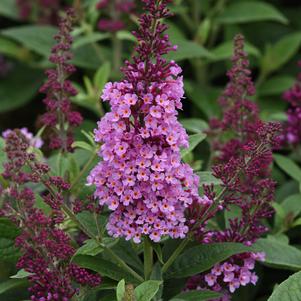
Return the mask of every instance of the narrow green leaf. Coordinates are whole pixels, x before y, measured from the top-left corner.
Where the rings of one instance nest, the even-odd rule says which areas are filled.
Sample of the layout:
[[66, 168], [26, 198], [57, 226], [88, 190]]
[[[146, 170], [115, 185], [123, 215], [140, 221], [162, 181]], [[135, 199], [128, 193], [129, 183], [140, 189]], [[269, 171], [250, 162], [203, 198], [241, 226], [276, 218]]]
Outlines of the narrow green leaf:
[[18, 9], [16, 3], [16, 1], [8, 0], [1, 0], [0, 3], [0, 15], [10, 18], [14, 19], [18, 19], [19, 18], [19, 14]]
[[119, 280], [124, 279], [128, 282], [131, 283], [137, 283], [137, 279], [132, 276], [132, 275], [125, 271], [119, 266], [109, 261], [99, 257], [90, 256], [86, 255], [79, 255], [75, 257], [74, 256], [73, 262], [84, 268], [86, 268], [94, 271], [100, 274], [101, 275], [108, 277], [117, 281], [121, 281]]
[[295, 194], [286, 198], [281, 204], [286, 214], [292, 214], [294, 218], [295, 217], [299, 215], [301, 211], [301, 194]]
[[196, 134], [201, 133], [205, 130], [208, 129], [208, 123], [201, 119], [193, 118], [188, 118], [186, 119], [181, 119], [180, 121], [186, 130]]
[[93, 146], [92, 146], [86, 142], [84, 141], [75, 141], [72, 145], [72, 147], [77, 148], [83, 149], [89, 151], [94, 152], [94, 150]]
[[[233, 43], [232, 41], [228, 41], [218, 45], [217, 47], [212, 50], [211, 51], [214, 56], [212, 59], [212, 61], [218, 61], [225, 60], [231, 58], [231, 57], [233, 53]], [[261, 56], [259, 49], [247, 42], [245, 44], [245, 50], [248, 54], [253, 56], [257, 58]]]
[[104, 33], [94, 32], [89, 35], [85, 36], [82, 36], [75, 39], [72, 48], [74, 49], [78, 48], [87, 44], [93, 43], [106, 39], [110, 37], [110, 34], [106, 33]]
[[186, 40], [178, 40], [173, 42], [178, 46], [177, 51], [169, 53], [166, 57], [169, 60], [174, 60], [179, 61], [187, 59], [200, 58], [214, 59], [213, 58], [214, 56], [206, 49], [202, 46], [194, 42]]
[[301, 300], [301, 272], [298, 272], [289, 277], [289, 278], [280, 284], [274, 291], [268, 300], [269, 301], [284, 301], [288, 300], [293, 301]]
[[99, 69], [95, 72], [93, 83], [99, 92], [102, 91], [102, 90], [109, 79], [111, 70], [111, 66], [109, 62], [105, 62], [105, 63], [101, 65]]
[[161, 282], [162, 281], [151, 280], [149, 280], [144, 282], [137, 287], [135, 289], [135, 294], [137, 301], [151, 301], [152, 299], [156, 294], [159, 289]]
[[265, 252], [266, 258], [263, 264], [273, 267], [292, 270], [301, 270], [301, 251], [294, 247], [279, 241], [268, 239], [259, 239], [254, 246], [260, 251]]
[[42, 25], [25, 25], [6, 29], [1, 31], [1, 34], [14, 40], [20, 43], [29, 49], [37, 53], [46, 57], [50, 56], [50, 51], [55, 42], [53, 38], [57, 31], [57, 28], [47, 25], [48, 26]]
[[250, 251], [250, 248], [242, 244], [236, 243], [214, 243], [209, 245], [204, 244], [189, 249], [180, 255], [165, 274], [165, 279], [177, 278], [181, 278], [191, 276], [200, 273], [209, 269], [215, 264], [225, 260], [229, 257], [233, 255]]
[[221, 15], [217, 17], [217, 21], [224, 24], [232, 24], [253, 22], [264, 21], [275, 21], [286, 24], [288, 21], [286, 17], [279, 11], [273, 6], [263, 1], [232, 1], [221, 14]]
[[301, 182], [301, 168], [291, 159], [282, 155], [276, 154], [274, 154], [274, 158], [278, 166], [286, 173], [294, 179], [299, 182]]
[[196, 134], [189, 136], [189, 147], [181, 150], [181, 156], [182, 158], [186, 155], [193, 151], [197, 146], [200, 142], [201, 142], [206, 138], [206, 134], [202, 133], [198, 133], [200, 134]]
[[281, 94], [292, 86], [295, 80], [293, 77], [286, 75], [279, 75], [272, 77], [266, 81], [261, 85], [258, 88], [258, 94], [262, 96], [271, 95], [276, 95]]
[[219, 179], [213, 176], [212, 172], [208, 171], [200, 171], [202, 172], [197, 172], [198, 177], [199, 175], [200, 181], [200, 185], [212, 185], [210, 184], [217, 185], [221, 185], [222, 183], [223, 182]]
[[76, 252], [74, 256], [81, 255], [88, 255], [95, 256], [100, 253], [104, 250], [94, 239], [90, 239], [86, 241], [85, 241], [84, 245], [79, 248]]
[[301, 43], [301, 32], [296, 32], [285, 36], [274, 44], [267, 47], [266, 52], [263, 58], [262, 65], [263, 70], [267, 72], [271, 72], [277, 70], [289, 60], [293, 55], [297, 53]]
[[2, 294], [12, 289], [16, 289], [17, 287], [24, 286], [27, 284], [27, 280], [25, 279], [11, 279], [5, 282], [1, 283], [0, 284], [0, 294]]
[[207, 291], [203, 290], [205, 291], [193, 291], [181, 293], [172, 298], [170, 301], [203, 301], [215, 299], [219, 298], [221, 295], [222, 294], [215, 292], [211, 291]]
[[27, 277], [35, 274], [31, 273], [30, 273], [26, 271], [23, 269], [22, 269], [18, 271], [17, 274], [14, 275], [9, 278], [16, 279], [20, 279], [27, 278]]
[[124, 299], [123, 300], [125, 293], [125, 280], [123, 279], [121, 280], [120, 280], [118, 284], [116, 289], [116, 293], [117, 301], [123, 301]]
[[30, 68], [24, 65], [16, 64], [15, 68], [4, 78], [0, 82], [0, 112], [3, 113], [13, 110], [22, 106], [29, 102], [32, 98], [37, 92], [42, 82], [42, 71]]

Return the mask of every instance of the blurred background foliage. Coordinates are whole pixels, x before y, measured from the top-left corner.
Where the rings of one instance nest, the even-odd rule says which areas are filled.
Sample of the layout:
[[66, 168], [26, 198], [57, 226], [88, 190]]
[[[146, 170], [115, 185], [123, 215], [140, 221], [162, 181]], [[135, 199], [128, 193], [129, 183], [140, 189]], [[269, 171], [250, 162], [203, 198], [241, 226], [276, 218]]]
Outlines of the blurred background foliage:
[[[294, 84], [298, 70], [297, 63], [300, 58], [301, 34], [301, 2], [297, 0], [175, 0], [171, 6], [174, 16], [168, 20], [170, 38], [178, 47], [178, 52], [168, 54], [169, 59], [177, 60], [184, 71], [186, 98], [183, 111], [180, 115], [181, 121], [190, 134], [199, 133], [206, 129], [210, 117], [219, 115], [219, 107], [217, 99], [227, 81], [226, 72], [231, 63], [232, 39], [236, 33], [244, 33], [246, 40], [246, 50], [249, 55], [257, 92], [254, 98], [261, 110], [261, 115], [264, 120], [285, 120], [287, 104], [282, 100], [282, 93]], [[44, 107], [39, 89], [45, 78], [43, 72], [49, 65], [48, 59], [51, 47], [54, 43], [53, 36], [57, 30], [55, 25], [40, 23], [36, 9], [25, 21], [20, 16], [20, 12], [15, 0], [0, 0], [0, 132], [5, 129], [25, 126], [35, 132], [39, 129], [38, 116], [44, 112]], [[96, 122], [109, 108], [99, 102], [101, 90], [107, 81], [118, 79], [122, 76], [120, 70], [123, 61], [130, 57], [135, 40], [130, 33], [137, 25], [137, 16], [141, 9], [140, 2], [134, 11], [121, 17], [127, 26], [116, 32], [101, 31], [97, 23], [103, 18], [114, 17], [114, 11], [96, 9], [97, 0], [77, 0], [73, 1], [61, 1], [62, 6], [72, 4], [76, 6], [79, 19], [73, 34], [74, 38], [73, 50], [74, 54], [73, 62], [79, 70], [72, 79], [80, 93], [72, 100], [85, 117], [85, 121], [81, 129], [92, 132]], [[258, 285], [240, 290], [234, 300], [266, 300], [271, 293], [275, 284], [284, 280], [294, 271], [301, 269], [301, 253], [294, 253], [296, 249], [288, 249], [288, 241], [301, 249], [301, 198], [300, 194], [301, 170], [298, 164], [301, 160], [300, 149], [292, 152], [285, 151], [275, 156], [276, 162], [273, 173], [278, 183], [275, 207], [276, 212], [275, 219], [269, 225], [271, 232], [270, 238], [281, 244], [274, 251], [266, 267], [260, 267], [262, 276]], [[0, 281], [15, 273], [13, 239], [18, 234], [0, 219]], [[191, 153], [184, 157], [196, 170], [207, 170], [210, 153], [209, 144], [205, 141], [199, 145], [193, 155]], [[22, 290], [2, 296], [1, 301], [22, 300]], [[280, 252], [288, 260], [284, 263], [277, 261]], [[82, 135], [79, 131], [78, 140], [84, 140]], [[280, 272], [272, 267], [283, 268]]]

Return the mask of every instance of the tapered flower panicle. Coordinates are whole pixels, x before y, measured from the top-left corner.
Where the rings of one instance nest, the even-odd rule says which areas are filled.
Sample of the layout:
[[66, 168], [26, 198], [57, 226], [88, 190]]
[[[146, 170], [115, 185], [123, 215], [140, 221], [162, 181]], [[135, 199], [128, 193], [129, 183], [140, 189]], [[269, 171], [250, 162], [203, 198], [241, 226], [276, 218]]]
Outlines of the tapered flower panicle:
[[[6, 145], [5, 150], [8, 160], [4, 166], [5, 170], [3, 175], [9, 186], [1, 191], [1, 207], [0, 214], [10, 218], [21, 229], [21, 233], [16, 240], [16, 244], [20, 249], [22, 254], [16, 267], [30, 273], [28, 278], [31, 285], [29, 289], [32, 301], [69, 301], [78, 291], [76, 283], [93, 287], [98, 285], [101, 280], [99, 276], [93, 274], [69, 262], [75, 253], [75, 249], [71, 244], [70, 237], [61, 229], [60, 224], [65, 218], [61, 208], [63, 201], [63, 192], [69, 188], [69, 184], [59, 177], [49, 176], [50, 168], [46, 165], [37, 161], [34, 154], [28, 152], [30, 144], [28, 139], [19, 129], [8, 133], [5, 138]], [[49, 215], [36, 207], [36, 195], [29, 186], [33, 183], [43, 183], [46, 189], [42, 195], [43, 200], [48, 204], [51, 210]]]
[[61, 149], [64, 151], [71, 151], [72, 149], [71, 145], [73, 142], [73, 128], [81, 124], [82, 118], [79, 112], [72, 111], [71, 106], [70, 97], [75, 96], [77, 92], [70, 80], [67, 79], [71, 74], [75, 72], [75, 67], [69, 63], [69, 62], [72, 57], [72, 53], [70, 51], [73, 40], [71, 36], [72, 25], [75, 17], [73, 10], [69, 9], [66, 14], [59, 24], [60, 31], [55, 37], [57, 44], [52, 48], [52, 52], [49, 59], [56, 67], [55, 69], [51, 69], [46, 71], [48, 78], [44, 85], [41, 87], [40, 91], [46, 95], [44, 101], [49, 111], [42, 116], [42, 122], [51, 129], [50, 138], [50, 148], [55, 149]]
[[[301, 74], [300, 72], [295, 83], [288, 91], [284, 92], [283, 96], [284, 100], [289, 103], [289, 108], [287, 112], [287, 120], [284, 125], [283, 137], [282, 138], [283, 145], [290, 145], [295, 146], [301, 143]], [[301, 68], [301, 61], [298, 63]]]
[[[278, 146], [279, 142], [278, 134], [280, 130], [280, 125], [275, 123], [265, 123], [260, 119], [256, 104], [247, 98], [256, 92], [250, 76], [249, 63], [246, 54], [243, 50], [244, 39], [241, 35], [237, 35], [234, 40], [234, 47], [233, 66], [228, 73], [229, 81], [220, 99], [223, 114], [222, 119], [212, 119], [209, 133], [212, 138], [212, 146], [216, 154], [214, 160], [213, 175], [222, 181], [224, 188], [219, 196], [224, 208], [229, 210], [233, 204], [240, 212], [239, 216], [228, 221], [229, 227], [221, 231], [207, 230], [203, 227], [198, 233], [198, 238], [202, 243], [221, 242], [238, 242], [249, 245], [255, 242], [267, 229], [262, 223], [262, 219], [272, 216], [273, 211], [271, 205], [274, 195], [274, 188], [275, 184], [271, 177], [272, 148]], [[222, 265], [231, 265], [233, 270], [217, 272], [214, 268], [209, 274], [200, 275], [200, 279], [210, 287], [221, 292], [223, 288], [232, 293], [240, 286], [256, 282], [257, 276], [250, 271], [254, 268], [246, 267], [246, 263], [252, 262], [252, 266], [257, 255], [248, 253], [233, 257]]]
[[168, 62], [161, 56], [175, 48], [169, 43], [168, 36], [164, 33], [166, 26], [159, 20], [170, 15], [166, 6], [168, 1], [144, 1], [147, 13], [140, 16], [140, 28], [135, 34], [138, 40], [136, 51], [132, 62], [127, 62], [123, 70], [125, 78], [122, 82], [107, 83], [103, 91], [102, 99], [110, 103], [111, 109], [98, 124], [98, 128], [95, 132], [95, 141], [102, 143], [99, 155], [104, 159], [92, 171], [87, 182], [96, 186], [95, 197], [99, 199], [101, 205], [106, 204], [112, 212], [107, 227], [109, 234], [117, 237], [121, 236], [139, 243], [142, 235], [149, 236], [152, 241], [159, 241], [162, 236], [167, 235], [174, 238], [183, 238], [188, 231], [184, 211], [193, 201], [198, 199], [198, 178], [189, 166], [181, 162], [180, 147], [188, 147], [188, 138], [186, 132], [177, 120], [177, 109], [182, 109], [181, 100], [183, 96], [183, 84], [180, 67], [173, 62]]

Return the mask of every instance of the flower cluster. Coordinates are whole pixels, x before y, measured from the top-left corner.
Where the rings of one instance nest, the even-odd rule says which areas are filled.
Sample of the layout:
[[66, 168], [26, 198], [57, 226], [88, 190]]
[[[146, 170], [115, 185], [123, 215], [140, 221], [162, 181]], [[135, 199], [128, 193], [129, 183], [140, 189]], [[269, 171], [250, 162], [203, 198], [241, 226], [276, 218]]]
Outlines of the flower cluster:
[[185, 209], [194, 201], [199, 200], [198, 191], [198, 178], [187, 164], [181, 163], [180, 147], [188, 147], [188, 138], [184, 129], [177, 120], [177, 110], [182, 108], [181, 100], [183, 96], [183, 84], [180, 67], [173, 62], [166, 62], [161, 56], [173, 48], [164, 32], [167, 27], [159, 20], [170, 15], [166, 7], [168, 1], [152, 1], [144, 0], [145, 8], [148, 13], [142, 15], [140, 19], [140, 29], [135, 34], [139, 42], [132, 63], [127, 62], [124, 69], [125, 79], [120, 82], [106, 84], [101, 98], [110, 103], [111, 109], [98, 124], [98, 128], [95, 132], [95, 140], [102, 144], [99, 155], [104, 159], [92, 170], [87, 182], [96, 186], [95, 197], [99, 199], [101, 205], [106, 204], [112, 212], [107, 226], [109, 234], [117, 237], [121, 236], [139, 243], [143, 235], [148, 236], [151, 240], [158, 242], [162, 236], [167, 235], [173, 238], [183, 238], [188, 230], [184, 213]]
[[[30, 145], [31, 146], [37, 148], [41, 148], [43, 144], [43, 143], [42, 139], [38, 137], [34, 137], [34, 135], [30, 132], [29, 132], [27, 128], [24, 127], [20, 129], [20, 132], [25, 136], [28, 141]], [[12, 131], [11, 129], [7, 129], [2, 133], [2, 137], [5, 139], [8, 138], [9, 134], [13, 132]]]
[[[251, 284], [255, 285], [257, 283], [258, 277], [253, 270], [255, 266], [255, 261], [264, 261], [265, 257], [264, 253], [259, 252], [257, 253], [246, 253], [239, 255], [235, 255], [229, 260], [225, 262], [217, 264], [213, 267], [209, 273], [205, 274], [198, 275], [190, 278], [186, 286], [186, 290], [204, 290], [210, 287], [214, 291], [220, 292], [221, 291], [225, 294], [222, 299], [222, 301], [230, 300], [230, 296], [227, 292], [234, 293], [240, 286], [245, 286], [251, 283]], [[225, 290], [225, 283], [227, 286], [227, 290]]]
[[50, 148], [55, 149], [61, 149], [64, 151], [72, 151], [73, 135], [73, 128], [79, 126], [82, 121], [82, 117], [79, 112], [72, 111], [71, 106], [70, 97], [75, 96], [77, 92], [70, 80], [67, 79], [71, 74], [75, 72], [75, 67], [68, 62], [72, 57], [70, 50], [73, 40], [70, 34], [75, 16], [73, 10], [69, 9], [66, 14], [66, 17], [61, 20], [59, 24], [60, 31], [55, 37], [57, 44], [52, 49], [52, 53], [49, 59], [52, 63], [56, 65], [56, 69], [51, 69], [46, 71], [48, 79], [41, 88], [40, 91], [46, 95], [44, 102], [46, 104], [48, 111], [43, 115], [41, 119], [44, 125], [48, 126], [51, 130], [50, 139]]
[[20, 17], [22, 20], [26, 20], [33, 19], [42, 24], [52, 24], [56, 25], [58, 21], [58, 12], [63, 5], [62, 0], [16, 0], [16, 4], [18, 8]]
[[[34, 154], [28, 152], [30, 144], [26, 136], [19, 130], [8, 132], [5, 139], [6, 144], [5, 149], [8, 161], [4, 165], [3, 177], [8, 181], [9, 186], [2, 190], [1, 197], [4, 202], [0, 214], [10, 218], [22, 231], [16, 240], [16, 245], [20, 248], [22, 255], [16, 266], [30, 273], [28, 279], [32, 285], [29, 289], [32, 301], [55, 301], [59, 300], [68, 301], [77, 293], [77, 287], [73, 285], [73, 281], [81, 285], [97, 286], [101, 281], [100, 277], [69, 263], [71, 258], [74, 254], [75, 250], [68, 235], [60, 227], [60, 223], [65, 219], [61, 207], [63, 200], [63, 191], [69, 188], [69, 184], [58, 177], [49, 176], [49, 166], [37, 161]], [[36, 207], [36, 196], [28, 183], [43, 183], [46, 189], [42, 196], [43, 200], [50, 206], [50, 213], [46, 215], [42, 210]]]
[[[202, 227], [196, 232], [198, 239], [201, 243], [221, 242], [238, 242], [250, 245], [268, 229], [262, 223], [262, 219], [272, 216], [273, 210], [271, 205], [274, 195], [274, 182], [271, 178], [272, 148], [279, 145], [278, 133], [280, 132], [280, 125], [275, 123], [266, 123], [260, 120], [256, 104], [245, 97], [251, 96], [256, 92], [251, 79], [247, 56], [243, 49], [245, 39], [240, 35], [236, 35], [234, 42], [233, 66], [228, 73], [229, 83], [220, 99], [220, 103], [223, 110], [223, 120], [212, 119], [210, 123], [211, 127], [208, 133], [212, 138], [212, 146], [216, 153], [214, 160], [213, 172], [214, 176], [222, 181], [224, 187], [218, 197], [212, 196], [215, 202], [220, 202], [226, 210], [230, 210], [231, 206], [237, 207], [241, 213], [238, 217], [229, 220], [229, 227], [220, 231], [212, 230]], [[257, 258], [257, 254], [242, 254], [244, 260], [237, 264], [237, 256], [230, 258], [223, 267], [231, 263], [234, 272], [226, 275], [222, 272], [217, 276], [215, 267], [209, 274], [199, 275], [209, 287], [213, 287], [217, 290], [224, 290], [232, 292], [241, 285], [256, 282], [257, 277], [246, 268], [246, 262], [250, 262], [253, 269], [255, 259], [263, 259], [263, 257]], [[207, 191], [211, 190], [207, 187]]]
[[107, 0], [101, 0], [97, 3], [96, 8], [102, 12], [100, 13], [105, 13], [109, 17], [102, 17], [98, 23], [98, 27], [101, 31], [114, 32], [121, 30], [125, 28], [125, 24], [123, 20], [123, 16], [127, 16], [134, 11], [136, 5], [134, 0], [115, 0], [111, 1]]
[[[297, 80], [293, 86], [287, 91], [283, 95], [284, 100], [288, 102], [290, 106], [287, 112], [287, 121], [284, 125], [284, 128], [282, 140], [283, 144], [294, 145], [298, 145], [301, 141], [301, 73], [297, 76]], [[301, 60], [298, 65], [301, 67]]]

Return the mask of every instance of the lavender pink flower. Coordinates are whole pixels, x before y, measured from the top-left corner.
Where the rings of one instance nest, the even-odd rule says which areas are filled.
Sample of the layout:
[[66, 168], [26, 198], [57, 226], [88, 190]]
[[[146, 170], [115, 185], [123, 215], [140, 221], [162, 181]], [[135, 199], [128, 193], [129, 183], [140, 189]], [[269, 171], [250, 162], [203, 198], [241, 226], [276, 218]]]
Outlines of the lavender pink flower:
[[185, 209], [194, 201], [198, 201], [198, 178], [187, 164], [181, 162], [180, 148], [188, 146], [188, 137], [184, 129], [177, 119], [177, 110], [182, 108], [181, 100], [183, 96], [183, 82], [181, 74], [181, 68], [174, 62], [168, 62], [161, 56], [175, 48], [169, 43], [168, 36], [164, 33], [166, 26], [159, 20], [170, 15], [166, 6], [169, 1], [152, 1], [144, 0], [146, 12], [140, 18], [140, 28], [135, 34], [139, 42], [132, 63], [127, 62], [123, 70], [125, 77], [123, 81], [111, 83], [107, 83], [103, 91], [102, 99], [109, 102], [111, 106], [111, 112], [107, 113], [98, 124], [98, 128], [95, 132], [95, 138], [96, 142], [102, 143], [99, 154], [103, 158], [88, 176], [88, 184], [96, 186], [95, 197], [99, 199], [100, 205], [107, 205], [112, 212], [107, 227], [108, 233], [115, 237], [123, 237], [127, 240], [132, 239], [138, 244], [143, 236], [148, 236], [152, 241], [159, 242], [162, 236], [169, 236], [173, 238], [184, 238], [188, 230], [185, 215]]
[[60, 31], [55, 37], [57, 44], [52, 48], [52, 52], [49, 60], [57, 67], [46, 71], [48, 79], [41, 88], [39, 91], [47, 95], [44, 100], [48, 111], [42, 116], [41, 121], [51, 130], [49, 147], [53, 149], [61, 149], [64, 151], [72, 151], [73, 135], [73, 129], [81, 124], [82, 120], [82, 117], [80, 113], [72, 110], [71, 106], [70, 97], [75, 96], [77, 92], [72, 83], [68, 78], [72, 74], [75, 72], [75, 67], [69, 63], [70, 59], [72, 58], [72, 54], [70, 51], [73, 40], [71, 36], [72, 25], [75, 17], [73, 10], [69, 9], [64, 18], [62, 18], [59, 24]]

